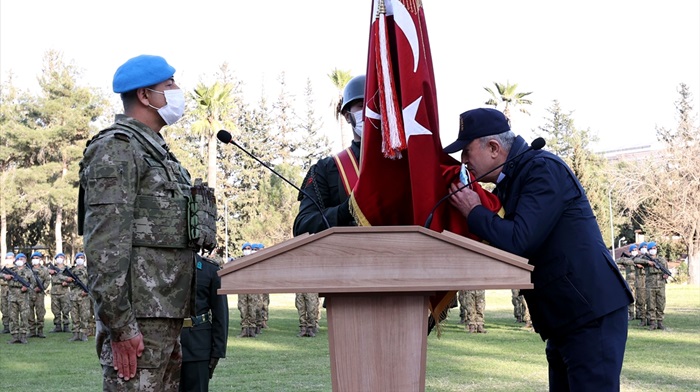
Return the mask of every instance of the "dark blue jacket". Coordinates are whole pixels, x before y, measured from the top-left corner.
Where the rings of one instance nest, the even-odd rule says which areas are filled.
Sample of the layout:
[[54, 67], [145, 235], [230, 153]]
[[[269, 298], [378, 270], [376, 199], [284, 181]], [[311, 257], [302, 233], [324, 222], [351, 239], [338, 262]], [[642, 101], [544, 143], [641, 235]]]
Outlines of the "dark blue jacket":
[[212, 320], [192, 327], [182, 328], [181, 333], [181, 341], [183, 357], [183, 362], [208, 361], [212, 358], [224, 358], [226, 354], [228, 333], [228, 322], [229, 318], [227, 296], [217, 294], [217, 290], [221, 287], [221, 281], [217, 273], [220, 268], [218, 264], [213, 260], [196, 255], [197, 267], [196, 274], [197, 286], [195, 303], [197, 316], [211, 311]]
[[[474, 207], [467, 220], [473, 233], [496, 247], [529, 259], [529, 263], [535, 267], [530, 277], [535, 289], [522, 291], [527, 301], [534, 328], [544, 340], [553, 336], [559, 336], [633, 302], [632, 295], [603, 241], [598, 225], [584, 190], [570, 168], [558, 157], [546, 151], [538, 150], [527, 153], [503, 167], [504, 178], [498, 183], [495, 191], [502, 203], [506, 213], [504, 220], [482, 206]], [[517, 137], [509, 154], [509, 159], [527, 149], [528, 145], [521, 137]]]

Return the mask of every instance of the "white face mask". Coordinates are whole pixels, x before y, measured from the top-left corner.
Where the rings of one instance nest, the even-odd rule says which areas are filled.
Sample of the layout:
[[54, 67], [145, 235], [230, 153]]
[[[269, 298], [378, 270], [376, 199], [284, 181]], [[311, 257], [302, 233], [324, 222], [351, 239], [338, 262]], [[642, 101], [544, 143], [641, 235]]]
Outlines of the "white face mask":
[[243, 249], [243, 255], [246, 256], [250, 255], [252, 252], [253, 251], [249, 249], [245, 249], [244, 251]]
[[655, 249], [651, 249], [650, 251], [649, 249], [649, 254], [652, 255], [652, 256], [657, 254], [657, 250]]
[[40, 259], [32, 259], [32, 265], [39, 265], [41, 263]]
[[362, 138], [363, 126], [363, 112], [364, 111], [360, 110], [358, 111], [349, 113], [354, 117], [355, 122], [355, 126], [353, 127], [353, 131], [361, 138]]
[[18, 267], [20, 267], [24, 265], [25, 263], [25, 261], [21, 259], [19, 260], [17, 260], [13, 263]]
[[12, 265], [14, 261], [14, 259], [12, 258], [6, 258], [5, 260], [5, 264], [8, 265]]
[[56, 259], [57, 264], [64, 264], [65, 261], [64, 258], [60, 258]]
[[636, 256], [638, 255], [638, 251], [636, 250], [632, 251], [631, 254], [632, 256]]
[[175, 123], [183, 116], [185, 107], [185, 99], [184, 92], [180, 89], [176, 89], [166, 90], [162, 92], [157, 90], [147, 89], [153, 92], [164, 94], [166, 105], [160, 108], [157, 108], [149, 104], [149, 106], [157, 110], [167, 125], [171, 125]]
[[84, 265], [85, 262], [84, 259], [80, 258], [78, 259], [76, 259], [76, 265]]
[[646, 254], [648, 250], [646, 249], [648, 248], [641, 248], [640, 251], [641, 254]]

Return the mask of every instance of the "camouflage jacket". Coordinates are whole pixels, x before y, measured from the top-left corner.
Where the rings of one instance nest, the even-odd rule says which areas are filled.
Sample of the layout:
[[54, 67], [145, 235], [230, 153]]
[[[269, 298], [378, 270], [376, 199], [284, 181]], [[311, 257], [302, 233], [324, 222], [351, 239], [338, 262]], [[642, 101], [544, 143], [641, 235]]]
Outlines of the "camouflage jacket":
[[70, 294], [71, 287], [68, 283], [65, 287], [62, 283], [67, 282], [68, 277], [60, 272], [56, 272], [51, 275], [51, 285], [50, 294], [53, 296], [58, 296], [68, 294]]
[[[666, 284], [666, 280], [664, 278], [664, 272], [660, 269], [656, 268], [655, 264], [650, 260], [646, 260], [645, 268], [646, 272], [646, 282], [645, 284], [647, 289], [652, 288], [661, 288]], [[668, 264], [665, 258], [661, 257], [655, 259], [664, 267], [668, 270]]]
[[[32, 287], [34, 283], [33, 275], [30, 268], [25, 264], [22, 268], [15, 266], [8, 268], [13, 271], [18, 275], [28, 282]], [[16, 289], [20, 290], [24, 286], [20, 282], [14, 279], [10, 279], [12, 280], [7, 281], [8, 285], [11, 289]], [[29, 293], [29, 291], [26, 292]]]
[[165, 142], [160, 135], [138, 121], [125, 115], [117, 115], [114, 124], [101, 132], [89, 142], [80, 165], [80, 182], [83, 193], [84, 217], [82, 221], [86, 256], [88, 260], [89, 288], [95, 300], [96, 315], [115, 341], [127, 340], [140, 333], [135, 318], [183, 318], [191, 315], [194, 287], [194, 251], [187, 247], [187, 201], [185, 197], [191, 186], [190, 175], [168, 150]]
[[[88, 275], [87, 268], [83, 265], [79, 266], [77, 265], [71, 268], [71, 272], [82, 282], [87, 285], [88, 279]], [[84, 292], [75, 281], [69, 283], [70, 291], [70, 297], [73, 301], [81, 299], [85, 295], [82, 295]]]
[[625, 274], [627, 282], [634, 282], [635, 280], [636, 273], [635, 269], [637, 269], [632, 257], [627, 257], [623, 256], [616, 260], [616, 264], [624, 267]]
[[[48, 268], [43, 266], [32, 267], [33, 271], [32, 274], [32, 290], [34, 294], [45, 294], [50, 287], [51, 280], [48, 272]], [[37, 276], [40, 280], [44, 288], [44, 292], [36, 293], [34, 289], [39, 287], [36, 278]], [[36, 272], [36, 277], [34, 276], [34, 272]]]

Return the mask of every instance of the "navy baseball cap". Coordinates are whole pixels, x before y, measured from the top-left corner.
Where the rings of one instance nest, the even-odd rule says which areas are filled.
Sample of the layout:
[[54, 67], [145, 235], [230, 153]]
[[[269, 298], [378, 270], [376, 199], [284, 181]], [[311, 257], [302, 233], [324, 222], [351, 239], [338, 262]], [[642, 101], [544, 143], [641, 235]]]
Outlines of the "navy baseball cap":
[[136, 89], [154, 85], [164, 81], [172, 77], [175, 72], [175, 68], [168, 64], [163, 57], [150, 55], [141, 55], [130, 59], [120, 66], [115, 73], [113, 80], [113, 91], [116, 93], [125, 93]]
[[443, 149], [447, 153], [453, 153], [462, 150], [474, 140], [486, 136], [494, 135], [509, 131], [510, 127], [508, 121], [502, 112], [495, 109], [487, 108], [479, 108], [464, 112], [460, 116], [460, 126], [457, 140]]

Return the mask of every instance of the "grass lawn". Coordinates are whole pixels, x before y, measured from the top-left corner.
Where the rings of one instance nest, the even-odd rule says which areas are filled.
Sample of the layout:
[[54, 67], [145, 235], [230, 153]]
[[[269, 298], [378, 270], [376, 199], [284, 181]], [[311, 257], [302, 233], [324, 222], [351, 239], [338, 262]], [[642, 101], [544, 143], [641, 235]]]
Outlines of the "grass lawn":
[[[443, 333], [439, 340], [433, 332], [428, 340], [426, 391], [547, 391], [547, 366], [544, 354], [544, 345], [539, 336], [522, 328], [514, 322], [509, 290], [491, 290], [486, 293], [486, 334], [466, 334], [455, 313], [442, 325]], [[297, 319], [293, 294], [272, 294], [269, 327], [257, 338], [236, 338], [239, 331], [239, 314], [236, 308], [236, 296], [229, 296], [231, 323], [227, 358], [221, 361], [210, 386], [212, 391], [331, 391], [330, 368], [325, 312], [321, 324], [321, 330], [316, 338], [297, 338]], [[649, 331], [639, 326], [637, 321], [630, 324], [625, 361], [622, 373], [622, 391], [700, 391], [700, 287], [672, 284], [667, 286], [666, 331]], [[66, 341], [72, 334], [52, 333], [45, 339], [31, 338], [29, 345], [7, 345], [10, 335], [0, 335], [0, 391], [95, 391], [101, 389], [101, 371], [95, 353], [94, 337], [87, 343]], [[46, 321], [46, 332], [53, 327], [50, 309]]]

